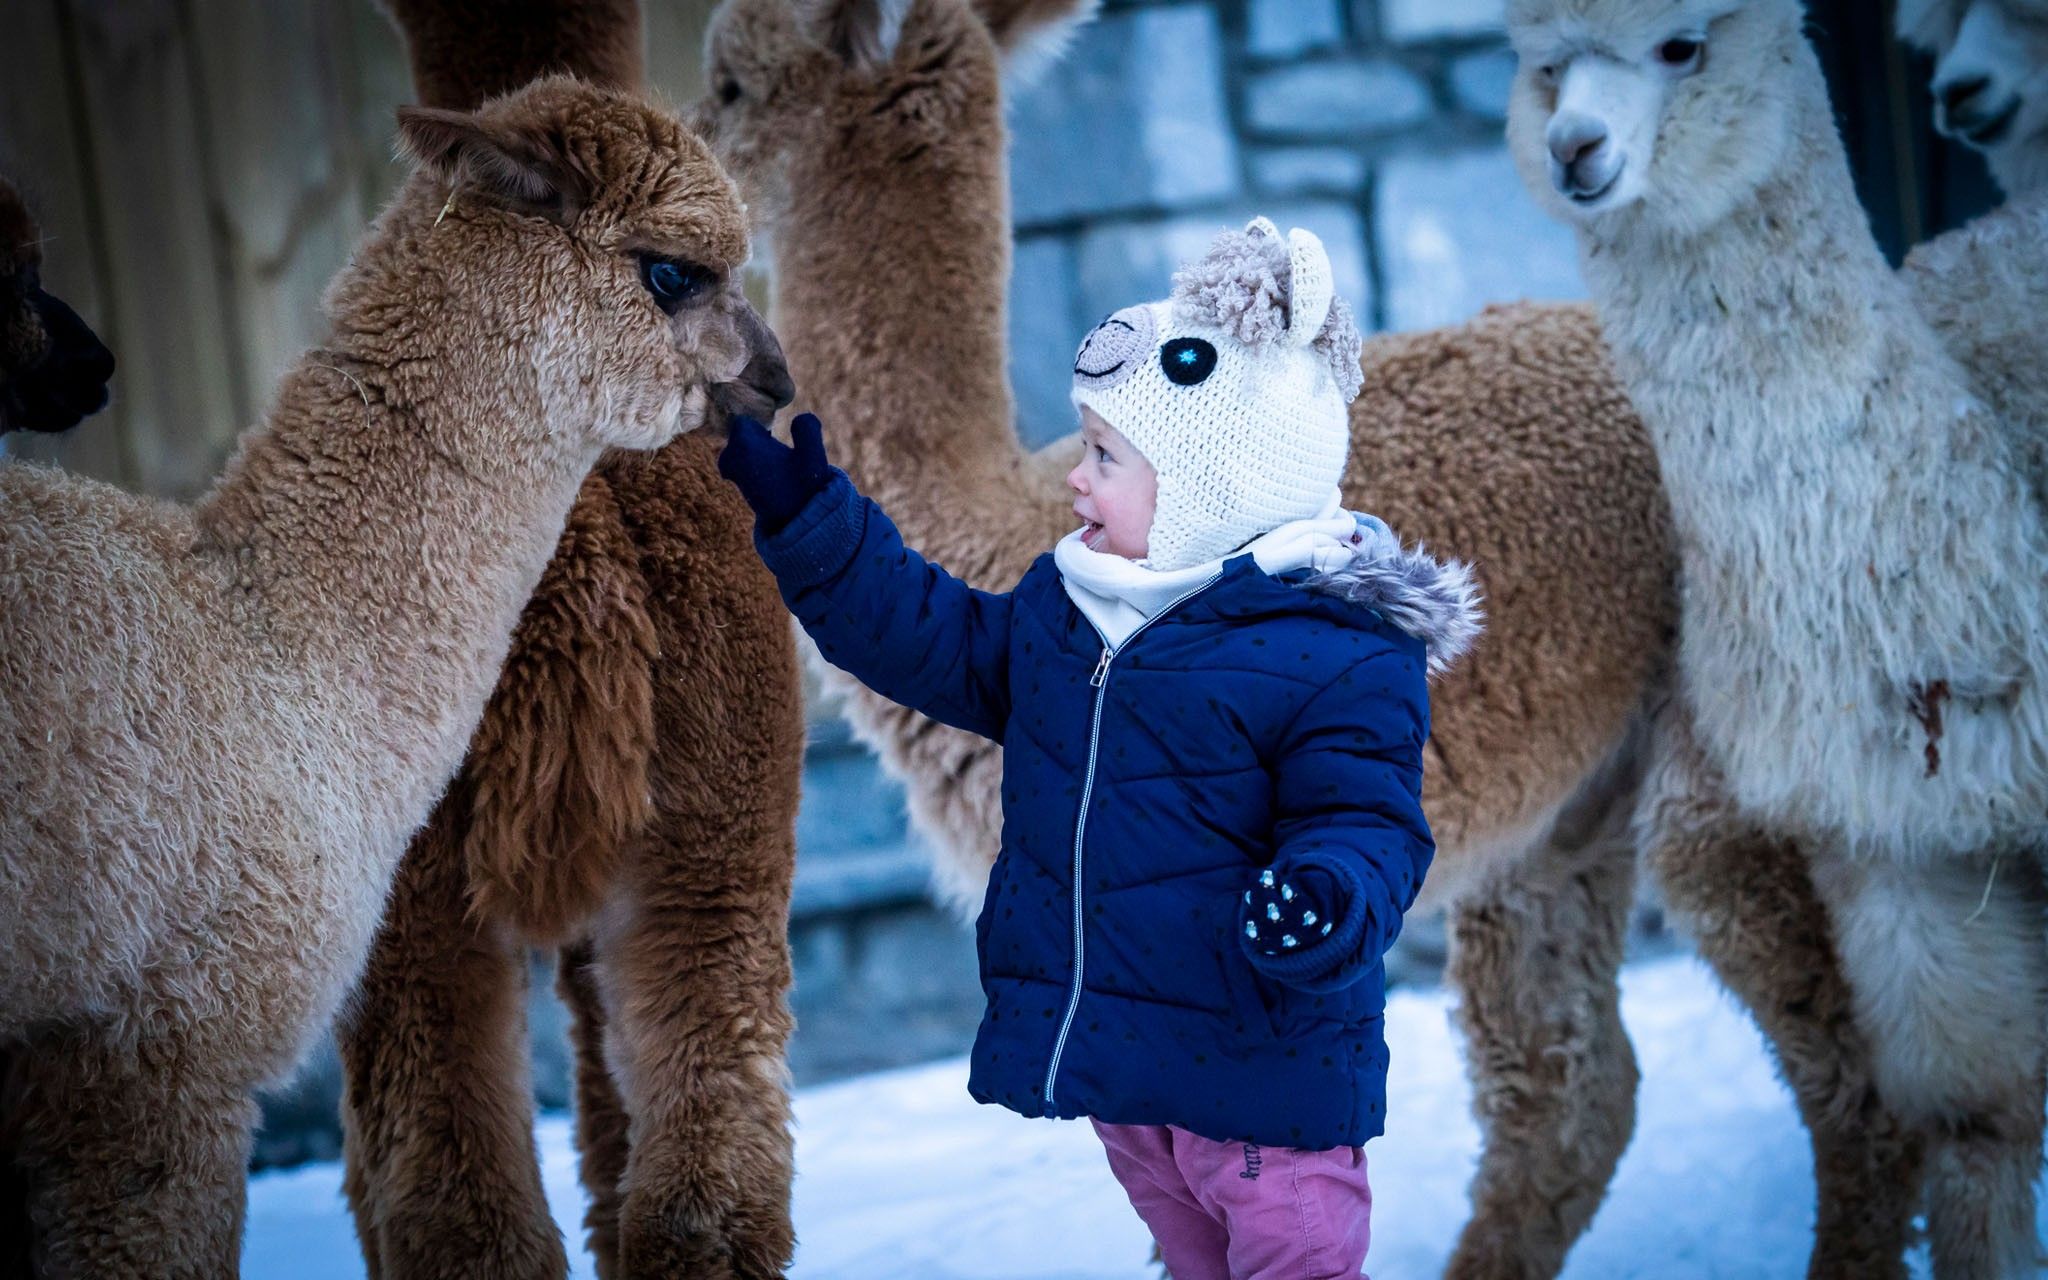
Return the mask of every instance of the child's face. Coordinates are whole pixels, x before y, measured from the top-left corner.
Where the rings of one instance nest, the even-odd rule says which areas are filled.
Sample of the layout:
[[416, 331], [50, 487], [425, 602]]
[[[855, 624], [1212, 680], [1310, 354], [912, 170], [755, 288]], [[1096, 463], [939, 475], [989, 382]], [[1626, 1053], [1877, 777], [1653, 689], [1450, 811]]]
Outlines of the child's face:
[[1073, 511], [1085, 524], [1082, 541], [1090, 550], [1136, 560], [1145, 558], [1157, 498], [1157, 477], [1153, 466], [1118, 431], [1085, 406], [1080, 410], [1085, 456], [1065, 479], [1076, 494]]

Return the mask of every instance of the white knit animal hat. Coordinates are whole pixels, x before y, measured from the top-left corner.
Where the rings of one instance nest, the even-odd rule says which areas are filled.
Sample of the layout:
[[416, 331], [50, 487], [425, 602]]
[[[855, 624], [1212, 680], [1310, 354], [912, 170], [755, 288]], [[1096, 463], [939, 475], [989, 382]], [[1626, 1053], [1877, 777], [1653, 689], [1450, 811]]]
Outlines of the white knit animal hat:
[[1240, 231], [1219, 234], [1206, 256], [1176, 272], [1171, 298], [1117, 310], [1090, 332], [1076, 357], [1072, 401], [1097, 413], [1144, 455], [1158, 473], [1158, 493], [1145, 563], [1158, 570], [1181, 569], [1219, 558], [1280, 525], [1322, 513], [1342, 476], [1349, 449], [1348, 404], [1359, 390], [1361, 339], [1347, 302], [1335, 296], [1329, 257], [1317, 236], [1297, 227], [1283, 239], [1274, 224], [1261, 216]]

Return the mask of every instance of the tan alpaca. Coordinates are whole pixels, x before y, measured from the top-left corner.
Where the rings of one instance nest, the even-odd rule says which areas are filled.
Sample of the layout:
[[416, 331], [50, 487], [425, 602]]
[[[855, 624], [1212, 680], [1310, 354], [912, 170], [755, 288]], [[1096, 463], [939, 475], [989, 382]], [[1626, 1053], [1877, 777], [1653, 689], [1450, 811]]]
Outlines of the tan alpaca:
[[[1477, 562], [1488, 593], [1488, 635], [1468, 667], [1437, 686], [1425, 800], [1441, 847], [1423, 898], [1452, 916], [1453, 964], [1486, 1148], [1473, 1188], [1474, 1211], [1449, 1270], [1467, 1276], [1552, 1275], [1597, 1206], [1632, 1128], [1635, 1065], [1617, 1015], [1615, 980], [1634, 879], [1628, 828], [1648, 712], [1660, 706], [1672, 624], [1674, 559], [1648, 441], [1615, 382], [1588, 308], [1513, 306], [1451, 329], [1367, 341], [1347, 502], [1383, 515], [1405, 536]], [[1018, 446], [1003, 359], [1009, 228], [996, 51], [1041, 38], [1076, 5], [999, 3], [923, 0], [909, 7], [892, 54], [876, 42], [888, 25], [873, 3], [806, 3], [730, 0], [709, 37], [711, 94], [698, 113], [775, 241], [778, 323], [837, 461], [893, 514], [914, 546], [980, 586], [1007, 586], [1072, 523], [1061, 475], [1071, 462], [1071, 440], [1030, 456]], [[1722, 977], [1785, 1049], [1784, 1068], [1813, 1135], [1823, 1209], [1818, 1254], [1850, 1274], [1862, 1259], [1897, 1254], [1904, 1228], [1891, 1123], [1874, 1105], [1863, 1047], [1829, 949], [1826, 919], [1794, 853], [1714, 811], [1673, 813], [1665, 891]], [[827, 673], [847, 695], [857, 727], [909, 787], [913, 818], [942, 848], [940, 872], [961, 902], [976, 903], [997, 843], [999, 750], [906, 713]], [[1776, 1004], [1791, 974], [1801, 977], [1805, 1004]]]
[[[560, 990], [575, 1014], [576, 1104], [590, 1248], [605, 1276], [779, 1276], [794, 1246], [789, 1210], [792, 1153], [784, 1066], [791, 976], [786, 923], [794, 870], [794, 822], [804, 742], [798, 669], [787, 615], [750, 542], [752, 515], [713, 465], [720, 441], [700, 433], [645, 455], [613, 452], [587, 480], [524, 615], [461, 772], [407, 852], [362, 977], [337, 1029], [345, 1078], [346, 1187], [371, 1276], [382, 1280], [490, 1276], [498, 1280], [559, 1278], [567, 1266], [534, 1154], [524, 1001], [529, 945], [560, 947]], [[464, 109], [555, 68], [628, 89], [642, 83], [639, 13], [634, 0], [391, 0], [423, 102]], [[787, 383], [777, 362], [748, 375]]]
[[300, 360], [212, 492], [190, 509], [131, 497], [48, 469], [0, 465], [0, 786], [11, 799], [0, 813], [0, 1041], [9, 1053], [5, 1124], [42, 1274], [216, 1278], [236, 1273], [255, 1087], [283, 1079], [332, 1014], [363, 959], [400, 855], [460, 761], [520, 617], [585, 475], [606, 447], [654, 448], [707, 419], [711, 386], [727, 383], [773, 343], [737, 288], [745, 227], [734, 190], [699, 142], [671, 118], [631, 97], [556, 79], [469, 115], [413, 109], [401, 114], [402, 138], [420, 165], [329, 291], [332, 339]]
[[63, 431], [104, 406], [114, 365], [112, 354], [70, 307], [41, 288], [41, 239], [34, 219], [14, 187], [0, 177], [0, 431]]

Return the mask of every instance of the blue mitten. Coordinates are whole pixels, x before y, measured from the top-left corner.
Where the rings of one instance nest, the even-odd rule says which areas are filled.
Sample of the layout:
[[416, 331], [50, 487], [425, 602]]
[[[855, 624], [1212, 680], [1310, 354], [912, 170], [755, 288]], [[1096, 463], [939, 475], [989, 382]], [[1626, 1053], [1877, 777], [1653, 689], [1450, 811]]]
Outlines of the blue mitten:
[[781, 444], [759, 421], [743, 416], [732, 419], [729, 438], [718, 460], [719, 473], [734, 483], [755, 513], [762, 534], [773, 535], [789, 524], [817, 494], [829, 485], [833, 473], [824, 453], [821, 423], [814, 414], [799, 415], [792, 424], [793, 447]]
[[1241, 942], [1252, 965], [1270, 977], [1295, 985], [1319, 982], [1338, 970], [1356, 949], [1363, 930], [1363, 912], [1354, 898], [1352, 884], [1330, 867], [1310, 863], [1284, 871], [1261, 870], [1251, 888], [1244, 891], [1240, 914]]
[[1327, 939], [1337, 923], [1330, 878], [1319, 869], [1311, 868], [1293, 877], [1281, 880], [1271, 868], [1260, 872], [1254, 887], [1244, 892], [1244, 933], [1250, 949], [1261, 955], [1276, 957], [1307, 951]]

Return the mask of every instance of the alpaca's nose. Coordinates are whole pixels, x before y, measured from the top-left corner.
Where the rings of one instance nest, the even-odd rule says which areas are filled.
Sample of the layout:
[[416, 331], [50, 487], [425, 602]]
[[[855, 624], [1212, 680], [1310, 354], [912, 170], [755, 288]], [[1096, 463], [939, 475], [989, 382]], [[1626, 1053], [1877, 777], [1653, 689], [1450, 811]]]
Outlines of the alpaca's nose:
[[1569, 169], [1593, 153], [1607, 140], [1608, 134], [1605, 124], [1588, 116], [1574, 114], [1560, 114], [1551, 121], [1547, 130], [1548, 149], [1556, 163]]
[[1947, 84], [1936, 86], [1936, 92], [1945, 111], [1952, 120], [1969, 115], [1971, 103], [1980, 98], [1990, 86], [1990, 79], [1982, 74], [1960, 78]]

